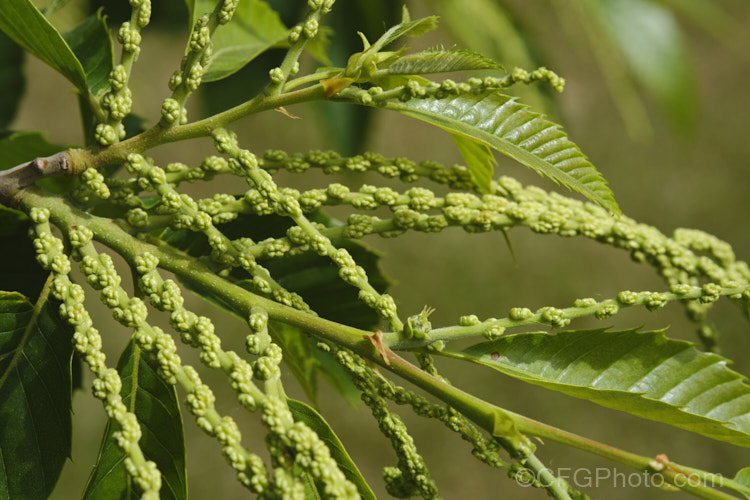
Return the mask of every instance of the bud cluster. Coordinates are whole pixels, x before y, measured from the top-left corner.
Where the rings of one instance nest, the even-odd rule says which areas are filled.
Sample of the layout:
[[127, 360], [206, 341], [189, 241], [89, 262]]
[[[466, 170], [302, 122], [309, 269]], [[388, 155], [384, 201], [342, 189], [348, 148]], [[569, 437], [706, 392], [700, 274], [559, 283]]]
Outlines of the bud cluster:
[[[98, 330], [94, 327], [90, 316], [84, 305], [84, 290], [80, 285], [72, 283], [68, 276], [71, 268], [67, 256], [63, 253], [63, 243], [52, 234], [49, 222], [49, 211], [45, 208], [32, 208], [30, 214], [37, 237], [34, 242], [38, 260], [43, 267], [55, 273], [50, 292], [60, 302], [59, 311], [61, 318], [74, 327], [73, 341], [75, 348], [85, 360], [95, 377], [92, 383], [92, 394], [104, 403], [106, 414], [119, 425], [119, 430], [113, 435], [118, 446], [126, 455], [125, 464], [128, 472], [135, 482], [143, 490], [143, 498], [158, 499], [161, 485], [161, 476], [154, 462], [146, 460], [138, 444], [141, 437], [141, 428], [135, 415], [129, 412], [121, 397], [122, 382], [116, 369], [106, 367], [106, 357], [102, 350], [102, 339]], [[71, 230], [70, 243], [76, 249], [91, 246], [92, 232], [84, 226]]]

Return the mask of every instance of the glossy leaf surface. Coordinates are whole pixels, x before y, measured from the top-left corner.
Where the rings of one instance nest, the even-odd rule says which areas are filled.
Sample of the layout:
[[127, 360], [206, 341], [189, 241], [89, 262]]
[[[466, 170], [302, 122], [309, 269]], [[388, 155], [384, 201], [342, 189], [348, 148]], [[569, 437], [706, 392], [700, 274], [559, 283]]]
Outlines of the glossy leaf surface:
[[311, 407], [299, 401], [288, 399], [287, 403], [296, 421], [301, 421], [317, 433], [318, 437], [327, 445], [333, 458], [346, 478], [356, 486], [359, 493], [363, 499], [375, 499], [375, 496], [362, 475], [337, 436], [322, 416]]
[[30, 0], [0, 0], [0, 29], [17, 43], [63, 75], [78, 88], [82, 90], [86, 89], [86, 77], [83, 67], [60, 34], [46, 19]]
[[45, 498], [50, 494], [71, 451], [71, 379], [70, 364], [72, 353], [72, 329], [58, 318], [55, 304], [47, 302], [39, 305], [38, 310], [24, 297], [18, 293], [0, 292], [0, 498]]
[[413, 99], [404, 103], [390, 102], [386, 107], [440, 127], [455, 135], [463, 136], [495, 149], [557, 182], [580, 193], [614, 213], [621, 212], [603, 177], [574, 143], [570, 141], [559, 125], [548, 120], [542, 115], [529, 110], [527, 106], [520, 104], [514, 98], [492, 91], [478, 94], [465, 94], [442, 98]]
[[662, 331], [638, 332], [633, 330], [611, 331], [599, 330], [561, 332], [556, 334], [536, 333], [513, 335], [473, 346], [461, 352], [462, 358], [487, 366], [518, 379], [645, 418], [665, 423], [736, 445], [750, 447], [750, 386], [744, 383], [743, 376], [727, 368], [727, 360], [715, 354], [701, 352], [688, 342], [667, 339]]
[[[146, 458], [155, 462], [162, 475], [161, 499], [187, 499], [184, 438], [182, 419], [174, 387], [161, 379], [156, 371], [159, 364], [130, 341], [118, 361], [117, 369], [123, 382], [121, 393], [123, 402], [137, 417], [142, 429], [142, 437], [139, 444]], [[113, 435], [120, 427], [110, 419], [105, 431], [97, 463], [89, 479], [83, 498], [87, 500], [121, 498], [132, 499], [140, 497], [128, 479], [124, 463], [125, 455], [117, 445]]]

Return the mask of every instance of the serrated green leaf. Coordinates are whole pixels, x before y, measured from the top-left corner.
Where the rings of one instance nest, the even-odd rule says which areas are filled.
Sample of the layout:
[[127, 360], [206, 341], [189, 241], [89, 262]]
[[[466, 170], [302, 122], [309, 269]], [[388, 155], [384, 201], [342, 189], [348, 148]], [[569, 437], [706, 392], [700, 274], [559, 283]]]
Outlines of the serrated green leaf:
[[95, 96], [109, 89], [108, 77], [114, 65], [113, 43], [101, 8], [97, 13], [86, 18], [74, 28], [66, 32], [62, 36], [82, 65], [86, 78], [89, 91]]
[[475, 184], [481, 193], [491, 193], [491, 182], [493, 178], [494, 168], [497, 163], [490, 149], [486, 145], [460, 135], [451, 134], [462, 156]]
[[24, 52], [22, 48], [14, 42], [9, 37], [0, 31], [0, 97], [0, 130], [6, 129], [14, 119], [24, 91], [25, 85], [25, 79], [23, 71]]
[[314, 431], [318, 436], [328, 447], [333, 458], [346, 478], [356, 486], [359, 493], [363, 499], [374, 499], [376, 498], [366, 481], [357, 467], [346, 451], [342, 443], [322, 416], [311, 407], [299, 401], [291, 399], [287, 399], [288, 406], [294, 417], [295, 421], [299, 421], [303, 422]]
[[438, 16], [430, 16], [412, 21], [409, 16], [409, 12], [404, 5], [402, 19], [400, 23], [392, 27], [384, 33], [378, 39], [367, 51], [372, 53], [379, 52], [386, 46], [394, 42], [403, 36], [417, 37], [422, 35], [437, 28]]
[[461, 352], [457, 356], [492, 368], [515, 378], [615, 409], [698, 433], [708, 437], [750, 448], [750, 387], [743, 382], [743, 376], [727, 368], [727, 360], [718, 355], [699, 351], [691, 343], [668, 339], [662, 331], [638, 332], [633, 330], [611, 331], [595, 330], [561, 332], [556, 334], [539, 333], [519, 334], [476, 345]]
[[[278, 15], [264, 0], [245, 0], [239, 4], [231, 22], [217, 28], [212, 39], [213, 47], [213, 52], [202, 78], [204, 82], [216, 81], [231, 75], [243, 67], [259, 55], [271, 48], [286, 41], [288, 31]], [[196, 13], [209, 12], [216, 4], [207, 0], [199, 0], [194, 7]]]
[[[187, 495], [183, 425], [175, 390], [173, 385], [167, 383], [157, 374], [158, 362], [131, 342], [126, 347], [118, 362], [117, 369], [123, 382], [121, 392], [123, 402], [136, 416], [141, 426], [142, 434], [139, 444], [146, 458], [155, 462], [162, 476], [161, 499], [186, 499]], [[105, 430], [97, 463], [89, 479], [83, 496], [85, 500], [121, 498], [134, 498], [128, 479], [124, 461], [125, 455], [116, 444], [114, 434], [120, 426], [110, 419]]]
[[405, 102], [388, 102], [385, 107], [443, 128], [452, 134], [466, 137], [493, 148], [561, 184], [580, 193], [614, 213], [621, 212], [606, 181], [580, 150], [557, 125], [519, 103], [513, 98], [494, 91], [487, 91], [479, 94], [465, 94], [437, 99], [433, 98], [415, 99]]
[[4, 31], [11, 39], [59, 72], [78, 88], [83, 91], [87, 90], [86, 77], [83, 67], [60, 34], [33, 4], [30, 0], [0, 0], [0, 30]]
[[403, 56], [387, 67], [387, 73], [394, 75], [403, 75], [426, 74], [487, 69], [503, 70], [503, 66], [477, 52], [460, 49], [451, 49], [447, 50], [437, 49], [430, 49], [417, 53]]
[[4, 498], [46, 498], [52, 491], [71, 449], [71, 384], [72, 328], [59, 319], [55, 306], [43, 298], [36, 308], [23, 296], [17, 293], [0, 292], [0, 495]]

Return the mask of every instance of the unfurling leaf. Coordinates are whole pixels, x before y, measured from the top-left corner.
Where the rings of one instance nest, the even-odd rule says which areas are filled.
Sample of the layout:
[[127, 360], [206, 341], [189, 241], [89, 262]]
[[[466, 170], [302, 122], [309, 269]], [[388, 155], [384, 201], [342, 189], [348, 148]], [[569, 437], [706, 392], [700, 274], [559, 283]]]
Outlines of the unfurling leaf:
[[476, 52], [459, 49], [444, 50], [440, 49], [431, 49], [417, 53], [406, 55], [401, 57], [387, 68], [388, 73], [394, 75], [403, 75], [426, 74], [487, 69], [503, 69], [502, 65]]
[[402, 22], [392, 27], [388, 30], [370, 47], [365, 51], [368, 53], [376, 53], [389, 44], [404, 36], [416, 37], [433, 30], [437, 28], [438, 16], [430, 16], [412, 21], [405, 5], [403, 11]]

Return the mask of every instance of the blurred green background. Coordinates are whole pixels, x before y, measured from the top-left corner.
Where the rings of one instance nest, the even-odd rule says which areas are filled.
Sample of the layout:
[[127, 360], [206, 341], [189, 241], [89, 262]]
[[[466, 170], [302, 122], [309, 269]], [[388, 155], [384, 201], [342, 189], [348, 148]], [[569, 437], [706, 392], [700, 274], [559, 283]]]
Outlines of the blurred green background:
[[[413, 15], [443, 14], [440, 30], [408, 43], [416, 49], [442, 44], [487, 51], [507, 67], [546, 65], [568, 80], [563, 95], [518, 89], [523, 96], [563, 123], [568, 133], [607, 178], [624, 213], [669, 235], [677, 227], [701, 228], [731, 243], [739, 259], [750, 260], [750, 233], [747, 229], [750, 153], [748, 134], [750, 63], [750, 3], [743, 0], [634, 2], [659, 8], [639, 18], [610, 17], [628, 1], [496, 0], [424, 0], [407, 2]], [[426, 305], [434, 307], [433, 327], [456, 323], [460, 315], [504, 316], [511, 307], [567, 306], [579, 297], [609, 298], [624, 290], [661, 290], [666, 287], [649, 266], [633, 263], [626, 253], [582, 238], [563, 239], [516, 229], [509, 234], [516, 257], [515, 263], [501, 234], [470, 235], [455, 228], [438, 234], [409, 233], [397, 239], [371, 238], [365, 241], [384, 253], [383, 268], [396, 282], [392, 289], [403, 316], [417, 313]], [[644, 455], [668, 454], [671, 460], [730, 476], [750, 462], [747, 451], [659, 424], [648, 422], [520, 383], [478, 367], [440, 359], [444, 374], [456, 385], [501, 406], [545, 422]], [[302, 120], [291, 120], [278, 112], [245, 119], [233, 126], [243, 146], [259, 153], [270, 147], [293, 152], [332, 148], [460, 164], [460, 156], [446, 132], [386, 111], [366, 115], [337, 105], [291, 107]], [[501, 472], [472, 460], [467, 446], [439, 425], [418, 419], [405, 409], [403, 416], [445, 498], [545, 498], [545, 492], [519, 488]], [[37, 60], [26, 59], [27, 90], [13, 128], [17, 130], [45, 130], [53, 142], [75, 144], [81, 142], [76, 100], [68, 83]], [[595, 498], [688, 498], [683, 494], [636, 486], [638, 477], [622, 466], [547, 442], [537, 454], [550, 467]], [[160, 102], [168, 93], [166, 82], [182, 56], [186, 31], [164, 22], [143, 31], [143, 48], [132, 79], [135, 112], [153, 123], [158, 119]], [[376, 492], [383, 497], [381, 468], [396, 463], [394, 454], [364, 407], [352, 409], [322, 383], [319, 405]], [[74, 464], [66, 466], [53, 499], [79, 497], [96, 456], [105, 422], [104, 412], [87, 391], [75, 393]], [[217, 444], [199, 433], [188, 416], [186, 423], [190, 498], [234, 498], [245, 494], [220, 456]], [[348, 52], [359, 50], [355, 30], [365, 31], [372, 41], [399, 16], [396, 2], [339, 0], [333, 21], [351, 36], [333, 36], [332, 58], [341, 65]], [[191, 101], [189, 116], [196, 119], [217, 104], [221, 107], [250, 97], [266, 70], [279, 60], [273, 52], [225, 83], [210, 85]], [[750, 375], [750, 328], [738, 310], [723, 300], [711, 316], [721, 334], [719, 349], [735, 360], [734, 370]], [[627, 310], [605, 323], [621, 327], [670, 328], [669, 336], [696, 341], [694, 329], [676, 303], [657, 313]], [[661, 37], [645, 40], [670, 42], [673, 49], [655, 70], [637, 66], [640, 57], [660, 48], [655, 45], [636, 46], [629, 56], [618, 43], [642, 39], [638, 21]], [[153, 153], [158, 162], [179, 161], [194, 165], [213, 150], [208, 139], [157, 148]], [[249, 449], [260, 450], [264, 434], [254, 415], [245, 416], [227, 389], [218, 407], [238, 419]], [[96, 321], [103, 333], [109, 359], [115, 360], [129, 337], [100, 306]], [[496, 172], [551, 190], [562, 189], [503, 157]], [[322, 175], [298, 176], [279, 174], [276, 182], [298, 188], [324, 185], [334, 180]], [[225, 317], [216, 329], [228, 343], [241, 345], [245, 325]], [[53, 21], [63, 28], [72, 26], [86, 11], [70, 6], [56, 13]], [[172, 21], [183, 19], [182, 2], [158, 1], [153, 8]], [[290, 24], [304, 2], [271, 2]], [[209, 188], [233, 193], [239, 189], [232, 179], [219, 179]], [[379, 178], [346, 176], [335, 180], [353, 185], [382, 182]], [[128, 3], [119, 0], [105, 10], [115, 22]], [[192, 296], [187, 302], [197, 313], [210, 314], [210, 306]], [[692, 16], [683, 8], [687, 5], [720, 7]], [[604, 4], [609, 11], [592, 18], [589, 4]], [[304, 398], [293, 378], [285, 381], [293, 397]], [[215, 388], [227, 386], [221, 377], [207, 377]], [[192, 194], [208, 193], [205, 186], [190, 186]], [[371, 12], [367, 22], [352, 16], [359, 12]], [[493, 8], [478, 19], [473, 8]], [[360, 122], [370, 125], [366, 135], [358, 135]], [[597, 322], [582, 322], [571, 327], [602, 326]], [[195, 356], [181, 352], [187, 361], [197, 363]]]

